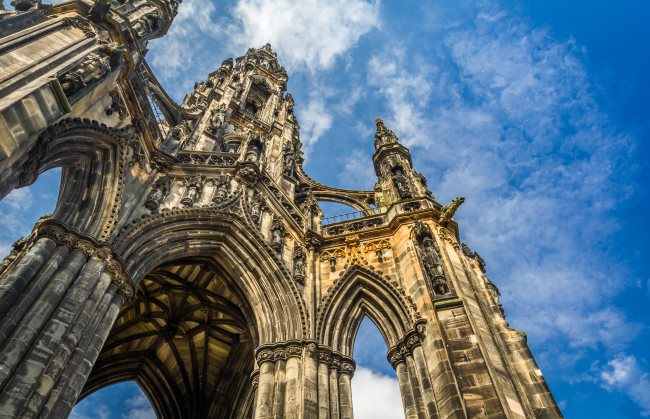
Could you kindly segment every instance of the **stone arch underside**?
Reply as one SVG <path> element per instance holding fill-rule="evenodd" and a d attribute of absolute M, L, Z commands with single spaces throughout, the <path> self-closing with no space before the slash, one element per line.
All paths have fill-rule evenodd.
<path fill-rule="evenodd" d="M 379 330 L 389 348 L 394 347 L 412 330 L 419 316 L 412 302 L 406 295 L 403 290 L 389 280 L 370 270 L 358 265 L 353 265 L 344 272 L 327 293 L 317 319 L 317 335 L 321 343 L 346 356 L 352 356 L 355 338 L 362 320 L 366 316 L 372 320 Z"/>
<path fill-rule="evenodd" d="M 127 130 L 122 130 L 108 127 L 95 121 L 76 119 L 65 119 L 48 129 L 38 137 L 31 150 L 15 162 L 10 169 L 4 171 L 0 185 L 0 197 L 6 196 L 13 189 L 31 185 L 41 173 L 56 167 L 62 168 L 61 185 L 57 205 L 52 217 L 84 233 L 103 239 L 111 232 L 116 219 L 122 187 L 127 138 L 134 134 Z"/>
<path fill-rule="evenodd" d="M 215 258 L 232 284 L 240 293 L 242 300 L 247 302 L 245 315 L 250 323 L 251 335 L 255 345 L 307 338 L 309 320 L 304 300 L 290 273 L 277 253 L 256 230 L 237 215 L 208 209 L 184 209 L 168 211 L 154 216 L 132 227 L 118 237 L 114 244 L 117 250 L 123 257 L 132 280 L 137 284 L 151 271 L 167 262 L 181 258 L 204 257 Z"/>
<path fill-rule="evenodd" d="M 250 405 L 251 391 L 250 376 L 254 367 L 254 343 L 249 331 L 250 321 L 246 319 L 247 305 L 216 258 L 203 257 L 182 259 L 164 264 L 145 276 L 139 285 L 135 299 L 123 307 L 104 345 L 81 395 L 82 398 L 106 386 L 128 380 L 135 380 L 148 396 L 159 416 L 165 418 L 243 417 Z"/>

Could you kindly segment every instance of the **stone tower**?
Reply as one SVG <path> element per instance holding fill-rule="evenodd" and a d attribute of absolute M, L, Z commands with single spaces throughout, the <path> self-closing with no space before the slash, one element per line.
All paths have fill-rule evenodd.
<path fill-rule="evenodd" d="M 292 96 L 286 92 L 288 76 L 269 45 L 248 51 L 242 58 L 228 59 L 178 105 L 165 92 L 144 60 L 148 40 L 164 35 L 179 7 L 176 0 L 75 0 L 47 7 L 38 0 L 14 0 L 15 11 L 0 11 L 0 197 L 29 184 L 49 168 L 62 167 L 61 190 L 55 212 L 40 219 L 29 236 L 18 241 L 0 266 L 0 417 L 66 417 L 78 399 L 108 385 L 128 380 L 137 380 L 162 418 L 352 418 L 351 380 L 355 369 L 351 348 L 364 315 L 374 320 L 390 349 L 386 355 L 397 373 L 406 418 L 519 417 L 561 418 L 561 414 L 527 346 L 525 335 L 508 327 L 495 285 L 485 277 L 483 259 L 461 242 L 454 215 L 464 198 L 442 205 L 436 202 L 423 177 L 413 169 L 410 152 L 381 120 L 377 120 L 373 161 L 378 180 L 374 191 L 341 190 L 318 183 L 303 171 L 299 129 Z M 340 202 L 357 210 L 347 219 L 324 219 L 318 201 Z"/>

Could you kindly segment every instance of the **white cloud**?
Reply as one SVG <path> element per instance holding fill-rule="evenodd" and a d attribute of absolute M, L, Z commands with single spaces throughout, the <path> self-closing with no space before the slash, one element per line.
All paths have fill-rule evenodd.
<path fill-rule="evenodd" d="M 398 381 L 394 378 L 379 374 L 367 368 L 358 367 L 352 380 L 352 393 L 354 412 L 354 417 L 358 419 L 390 419 L 403 418 L 404 416 Z"/>
<path fill-rule="evenodd" d="M 251 46 L 260 46 L 270 42 L 289 69 L 299 69 L 304 68 L 314 71 L 330 68 L 337 58 L 354 46 L 361 36 L 380 25 L 379 3 L 360 0 L 306 0 L 297 3 L 289 0 L 240 0 L 234 8 L 233 14 L 235 19 L 233 26 L 227 32 L 235 46 L 244 50 Z"/>
<path fill-rule="evenodd" d="M 111 413 L 106 405 L 93 399 L 95 401 L 88 402 L 87 398 L 83 403 L 75 406 L 70 414 L 69 419 L 108 419 Z"/>
<path fill-rule="evenodd" d="M 485 5 L 477 7 L 475 18 L 459 23 L 440 40 L 432 39 L 437 56 L 436 64 L 427 64 L 422 57 L 407 54 L 399 45 L 390 45 L 381 53 L 374 54 L 368 65 L 368 80 L 388 109 L 387 125 L 397 133 L 403 143 L 412 147 L 416 168 L 428 175 L 430 187 L 443 203 L 460 194 L 468 198 L 457 214 L 465 241 L 484 255 L 494 282 L 501 287 L 505 308 L 513 325 L 526 331 L 535 342 L 554 339 L 554 343 L 563 342 L 572 348 L 606 348 L 620 350 L 637 335 L 640 326 L 629 323 L 622 311 L 608 303 L 626 285 L 621 267 L 607 256 L 604 244 L 617 227 L 610 212 L 628 193 L 624 181 L 625 171 L 621 164 L 630 152 L 630 138 L 616 130 L 594 100 L 594 92 L 583 64 L 583 51 L 571 40 L 562 42 L 552 38 L 547 31 L 534 28 L 526 22 Z"/>
<path fill-rule="evenodd" d="M 650 416 L 650 374 L 642 369 L 637 360 L 633 355 L 619 354 L 608 362 L 606 367 L 602 369 L 599 376 L 602 386 L 609 391 L 614 390 L 623 391 L 642 408 L 641 414 L 645 417 Z"/>
<path fill-rule="evenodd" d="M 169 93 L 177 97 L 189 92 L 194 82 L 217 68 L 220 62 L 212 62 L 211 57 L 214 53 L 211 45 L 219 35 L 220 26 L 215 17 L 216 11 L 215 2 L 208 0 L 184 0 L 179 7 L 179 11 L 166 35 L 161 39 L 151 41 L 149 45 L 150 53 L 147 57 L 150 63 L 155 69 L 155 74 L 165 86 L 169 89 Z"/>
<path fill-rule="evenodd" d="M 121 414 L 123 419 L 156 419 L 156 415 L 149 401 L 144 394 L 140 393 L 141 394 L 136 394 L 127 400 L 126 404 L 129 410 L 125 414 Z"/>
<path fill-rule="evenodd" d="M 327 111 L 324 96 L 312 96 L 309 101 L 306 107 L 299 111 L 299 119 L 301 130 L 301 139 L 303 146 L 303 150 L 307 156 L 312 147 L 325 132 L 331 127 L 333 118 L 331 114 Z"/>
<path fill-rule="evenodd" d="M 362 150 L 356 149 L 352 149 L 348 154 L 343 157 L 344 166 L 342 171 L 339 175 L 339 179 L 342 187 L 346 188 L 366 190 L 372 190 L 377 180 L 377 178 L 372 165 L 367 163 L 371 161 L 371 157 L 365 154 Z"/>

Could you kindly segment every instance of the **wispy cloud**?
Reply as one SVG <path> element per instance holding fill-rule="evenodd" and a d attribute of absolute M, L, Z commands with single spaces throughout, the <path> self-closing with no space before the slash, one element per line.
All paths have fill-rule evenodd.
<path fill-rule="evenodd" d="M 122 419 L 156 419 L 156 415 L 149 401 L 144 394 L 140 393 L 134 395 L 126 401 L 126 405 L 128 409 L 127 413 L 122 414 Z"/>
<path fill-rule="evenodd" d="M 362 367 L 358 367 L 352 380 L 352 393 L 355 418 L 362 419 L 392 419 L 404 417 L 402 402 L 400 396 L 399 385 L 396 379 L 377 373 L 372 370 Z"/>
<path fill-rule="evenodd" d="M 535 341 L 558 339 L 572 347 L 621 349 L 639 332 L 639 326 L 629 322 L 622 311 L 607 302 L 625 286 L 622 268 L 608 258 L 604 244 L 617 227 L 610 212 L 628 193 L 623 165 L 634 141 L 610 123 L 607 114 L 599 109 L 583 63 L 583 52 L 573 40 L 557 41 L 548 32 L 490 6 L 478 6 L 472 19 L 459 23 L 444 37 L 435 66 L 393 45 L 371 59 L 368 66 L 368 82 L 387 103 L 388 123 L 406 144 L 414 147 L 417 168 L 423 169 L 442 202 L 464 193 L 469 198 L 458 214 L 466 241 L 485 255 L 495 282 L 502 287 L 504 304 L 514 325 L 529 332 Z"/>
<path fill-rule="evenodd" d="M 599 376 L 602 386 L 608 390 L 615 390 L 624 392 L 642 408 L 641 414 L 645 417 L 650 416 L 650 373 L 643 369 L 636 357 L 632 355 L 619 354 L 608 362 L 606 366 L 601 371 Z"/>
<path fill-rule="evenodd" d="M 289 0 L 240 0 L 234 8 L 233 15 L 234 21 L 233 26 L 228 32 L 233 43 L 243 50 L 253 45 L 262 45 L 270 41 L 290 70 L 309 69 L 311 72 L 330 68 L 338 57 L 346 53 L 365 33 L 380 25 L 379 3 L 375 1 L 355 0 L 348 1 L 344 0 L 308 0 L 297 3 Z"/>

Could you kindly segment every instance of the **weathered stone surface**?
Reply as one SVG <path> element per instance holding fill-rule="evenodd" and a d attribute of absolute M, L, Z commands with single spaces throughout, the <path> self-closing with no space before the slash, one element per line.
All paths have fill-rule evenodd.
<path fill-rule="evenodd" d="M 39 221 L 30 236 L 18 242 L 0 266 L 0 417 L 65 417 L 78 399 L 113 383 L 136 379 L 163 418 L 352 418 L 353 343 L 364 315 L 373 319 L 389 346 L 387 358 L 396 370 L 406 418 L 519 417 L 562 417 L 527 345 L 525 335 L 508 327 L 496 286 L 485 277 L 485 261 L 459 241 L 458 227 L 453 218 L 464 198 L 444 206 L 435 201 L 424 177 L 414 170 L 410 152 L 379 118 L 372 161 L 379 181 L 374 191 L 342 190 L 317 183 L 303 171 L 301 145 L 293 97 L 286 93 L 287 74 L 269 45 L 250 49 L 242 58 L 228 59 L 178 105 L 168 97 L 140 55 L 149 40 L 164 34 L 178 8 L 176 0 L 126 2 L 78 0 L 51 9 L 3 12 L 15 28 L 0 27 L 0 59 L 9 73 L 0 80 L 0 197 L 33 181 L 52 166 L 64 168 L 60 196 L 55 212 Z M 345 203 L 358 211 L 342 219 L 324 219 L 317 200 Z"/>

